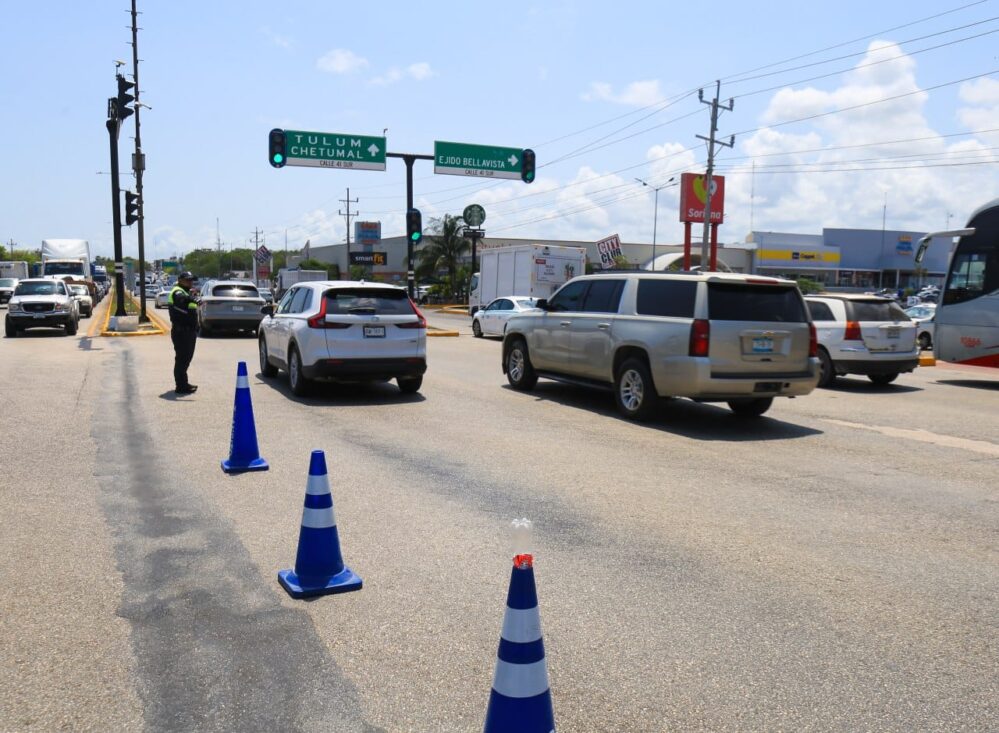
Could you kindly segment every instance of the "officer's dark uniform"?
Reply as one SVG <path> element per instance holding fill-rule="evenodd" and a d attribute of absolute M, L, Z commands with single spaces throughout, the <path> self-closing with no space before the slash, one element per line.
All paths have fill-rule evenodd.
<path fill-rule="evenodd" d="M 193 358 L 198 332 L 197 304 L 191 295 L 189 289 L 177 283 L 171 291 L 167 299 L 172 328 L 171 335 L 175 351 L 174 379 L 177 393 L 192 393 L 197 388 L 188 381 L 187 370 Z"/>

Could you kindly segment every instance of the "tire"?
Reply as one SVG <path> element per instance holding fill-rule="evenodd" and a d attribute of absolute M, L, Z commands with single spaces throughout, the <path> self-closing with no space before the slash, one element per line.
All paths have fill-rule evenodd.
<path fill-rule="evenodd" d="M 397 384 L 401 392 L 407 394 L 413 394 L 418 392 L 422 385 L 423 379 L 421 375 L 416 377 L 404 378 L 396 378 Z"/>
<path fill-rule="evenodd" d="M 13 325 L 8 316 L 5 320 L 5 334 L 6 338 L 16 338 L 19 334 L 19 329 Z"/>
<path fill-rule="evenodd" d="M 928 333 L 925 332 L 918 335 L 918 342 L 920 350 L 929 350 L 932 346 L 932 339 Z"/>
<path fill-rule="evenodd" d="M 65 324 L 65 335 L 70 336 L 76 336 L 78 329 L 78 322 L 74 319 L 72 319 Z"/>
<path fill-rule="evenodd" d="M 820 377 L 816 387 L 826 388 L 830 387 L 835 380 L 837 375 L 832 361 L 827 352 L 824 348 L 819 348 L 818 353 L 820 364 Z"/>
<path fill-rule="evenodd" d="M 657 397 L 649 369 L 643 360 L 636 358 L 631 358 L 624 361 L 619 368 L 615 380 L 614 390 L 616 403 L 619 411 L 626 418 L 637 421 L 647 420 L 651 415 L 656 405 Z"/>
<path fill-rule="evenodd" d="M 506 355 L 505 361 L 508 383 L 515 389 L 521 391 L 530 391 L 536 385 L 538 378 L 531 364 L 526 344 L 523 339 L 518 338 L 511 343 Z"/>
<path fill-rule="evenodd" d="M 891 373 L 887 374 L 874 374 L 868 375 L 869 380 L 876 385 L 881 386 L 885 386 L 893 382 L 900 375 L 897 373 Z"/>
<path fill-rule="evenodd" d="M 274 365 L 269 362 L 268 357 L 268 350 L 266 344 L 265 338 L 261 336 L 259 340 L 258 348 L 260 361 L 260 371 L 262 376 L 266 378 L 272 378 L 277 376 L 278 370 Z"/>
<path fill-rule="evenodd" d="M 474 337 L 478 338 L 482 338 L 483 334 L 482 331 L 481 326 L 478 320 L 473 319 L 472 326 L 472 330 Z"/>
<path fill-rule="evenodd" d="M 292 346 L 289 352 L 288 366 L 289 384 L 293 394 L 300 397 L 308 395 L 310 388 L 310 382 L 302 373 L 302 369 L 301 358 L 296 347 Z"/>
<path fill-rule="evenodd" d="M 731 409 L 738 417 L 757 417 L 761 416 L 768 411 L 772 404 L 774 398 L 750 398 L 746 399 L 732 400 L 727 403 Z"/>

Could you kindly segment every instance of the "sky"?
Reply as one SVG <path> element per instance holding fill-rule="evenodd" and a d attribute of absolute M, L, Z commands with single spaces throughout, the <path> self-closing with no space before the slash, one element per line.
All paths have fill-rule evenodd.
<path fill-rule="evenodd" d="M 425 223 L 476 202 L 486 209 L 485 236 L 593 241 L 615 233 L 628 242 L 680 243 L 677 188 L 666 184 L 684 172 L 704 172 L 711 109 L 696 92 L 710 100 L 720 79 L 722 103 L 734 106 L 719 117 L 718 138 L 735 146 L 717 149 L 716 172 L 727 177 L 723 242 L 744 241 L 750 229 L 819 234 L 824 226 L 925 231 L 962 225 L 974 209 L 999 195 L 999 0 L 850 0 L 818 4 L 784 1 L 695 3 L 554 1 L 374 3 L 140 0 L 141 135 L 146 161 L 144 182 L 146 258 L 168 258 L 204 246 L 249 246 L 257 232 L 271 249 L 343 242 L 345 199 L 363 221 L 381 221 L 383 236 L 403 234 L 406 203 L 405 166 L 390 158 L 385 172 L 269 166 L 267 134 L 273 128 L 387 136 L 389 152 L 432 154 L 435 140 L 535 149 L 538 169 L 533 184 L 434 174 L 431 161 L 416 161 L 413 196 Z M 4 2 L 0 49 L 0 126 L 4 163 L 0 177 L 0 239 L 34 250 L 45 237 L 87 238 L 95 255 L 113 253 L 107 98 L 115 94 L 115 59 L 132 74 L 128 0 Z M 134 116 L 125 122 L 119 143 L 122 188 L 129 188 Z M 123 229 L 124 254 L 137 255 L 135 227 Z"/>

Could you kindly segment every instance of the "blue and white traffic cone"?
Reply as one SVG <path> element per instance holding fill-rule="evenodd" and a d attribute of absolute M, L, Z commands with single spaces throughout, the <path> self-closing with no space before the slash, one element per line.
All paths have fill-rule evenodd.
<path fill-rule="evenodd" d="M 229 458 L 220 462 L 224 473 L 234 473 L 269 470 L 268 462 L 260 457 L 256 433 L 247 372 L 246 362 L 238 362 L 235 396 Z"/>
<path fill-rule="evenodd" d="M 363 580 L 343 563 L 324 453 L 320 450 L 313 450 L 311 457 L 298 549 L 294 570 L 283 570 L 278 573 L 279 582 L 293 598 L 299 598 L 360 590 Z"/>
<path fill-rule="evenodd" d="M 533 557 L 527 553 L 515 557 L 493 683 L 484 728 L 485 733 L 555 733 L 555 724 L 542 636 L 533 567 Z"/>

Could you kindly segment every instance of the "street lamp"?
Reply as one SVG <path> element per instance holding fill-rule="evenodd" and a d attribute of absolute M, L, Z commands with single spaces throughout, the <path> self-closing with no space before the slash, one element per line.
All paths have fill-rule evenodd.
<path fill-rule="evenodd" d="M 657 187 L 650 184 L 646 181 L 636 177 L 635 180 L 644 186 L 652 188 L 655 192 L 655 200 L 653 242 L 653 247 L 652 270 L 656 270 L 656 255 L 657 233 L 658 199 L 658 193 L 662 189 L 678 185 L 674 177 L 669 178 L 663 185 Z"/>

